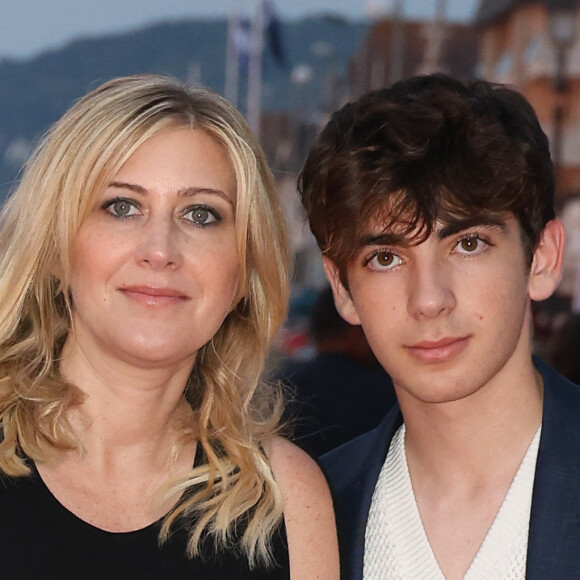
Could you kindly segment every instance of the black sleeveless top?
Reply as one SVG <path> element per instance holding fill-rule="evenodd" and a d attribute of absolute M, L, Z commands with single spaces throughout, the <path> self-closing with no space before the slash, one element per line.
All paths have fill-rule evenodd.
<path fill-rule="evenodd" d="M 102 579 L 111 580 L 181 580 L 286 580 L 290 579 L 288 555 L 284 525 L 275 533 L 272 546 L 276 565 L 268 571 L 263 568 L 250 570 L 246 559 L 233 549 L 216 553 L 211 540 L 203 544 L 201 557 L 188 559 L 186 553 L 187 533 L 176 525 L 170 538 L 160 547 L 158 540 L 159 522 L 140 530 L 123 533 L 107 532 L 86 523 L 62 506 L 45 485 L 34 468 L 31 477 L 0 478 L 0 576 L 2 580 L 23 579 L 66 580 Z"/>

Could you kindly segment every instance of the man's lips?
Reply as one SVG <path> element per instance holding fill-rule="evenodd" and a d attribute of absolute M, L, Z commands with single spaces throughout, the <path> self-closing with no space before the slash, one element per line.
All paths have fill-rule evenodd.
<path fill-rule="evenodd" d="M 182 302 L 190 298 L 179 290 L 167 287 L 134 286 L 124 287 L 119 289 L 122 293 L 130 299 L 140 303 L 151 305 L 157 305 L 174 304 Z"/>
<path fill-rule="evenodd" d="M 427 340 L 412 344 L 407 346 L 408 352 L 416 358 L 425 362 L 444 362 L 456 356 L 466 348 L 472 336 L 468 335 L 461 337 L 446 337 L 433 341 Z"/>

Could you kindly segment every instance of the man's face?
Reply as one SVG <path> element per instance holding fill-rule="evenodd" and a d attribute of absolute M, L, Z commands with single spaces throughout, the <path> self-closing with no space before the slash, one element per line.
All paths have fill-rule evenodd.
<path fill-rule="evenodd" d="M 348 291 L 342 286 L 335 264 L 325 259 L 325 266 L 333 287 L 338 308 L 344 318 L 353 324 L 361 324 L 378 359 L 392 377 L 400 400 L 410 398 L 429 403 L 452 401 L 467 397 L 501 378 L 517 377 L 523 364 L 529 369 L 531 345 L 530 298 L 541 299 L 552 293 L 536 280 L 536 254 L 531 273 L 526 264 L 518 223 L 510 213 L 493 219 L 438 223 L 429 237 L 418 245 L 397 234 L 396 229 L 391 233 L 370 230 L 361 247 L 347 268 Z"/>

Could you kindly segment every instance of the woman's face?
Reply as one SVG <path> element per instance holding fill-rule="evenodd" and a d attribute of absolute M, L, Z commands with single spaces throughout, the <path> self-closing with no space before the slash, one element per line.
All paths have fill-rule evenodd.
<path fill-rule="evenodd" d="M 236 179 L 226 151 L 203 131 L 184 128 L 169 128 L 156 135 L 139 147 L 97 197 L 94 208 L 83 223 L 73 244 L 71 286 L 73 305 L 73 327 L 68 342 L 74 341 L 86 354 L 101 352 L 106 357 L 120 358 L 137 366 L 157 366 L 193 363 L 196 353 L 214 335 L 233 306 L 238 280 L 239 261 L 235 229 Z"/>

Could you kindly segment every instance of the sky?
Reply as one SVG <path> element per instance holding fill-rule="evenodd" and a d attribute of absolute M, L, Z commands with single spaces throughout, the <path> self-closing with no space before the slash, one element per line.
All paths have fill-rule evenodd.
<path fill-rule="evenodd" d="M 232 8 L 244 14 L 250 14 L 255 0 L 19 0 L 4 0 L 0 12 L 0 58 L 26 59 L 34 56 L 45 50 L 56 49 L 81 36 L 100 36 L 128 31 L 163 21 L 218 16 L 226 16 Z M 412 18 L 427 18 L 435 13 L 437 0 L 273 0 L 277 11 L 284 18 L 299 18 L 304 16 L 330 12 L 354 19 L 367 18 L 369 11 L 390 9 L 395 1 L 403 2 L 404 14 Z M 442 0 L 446 2 L 448 18 L 466 22 L 472 18 L 481 0 Z"/>

